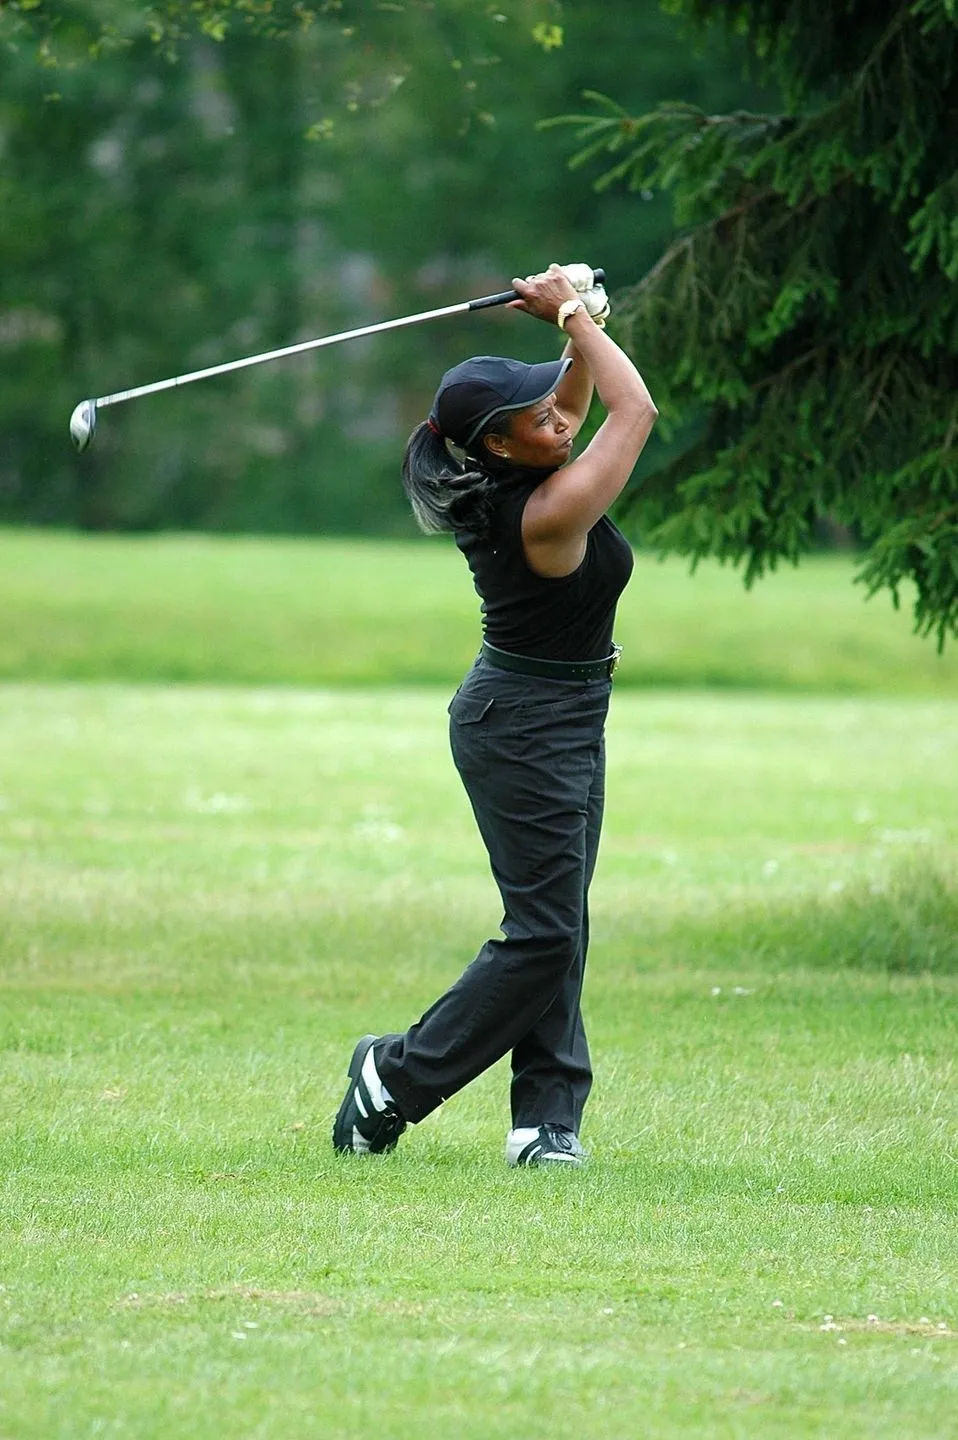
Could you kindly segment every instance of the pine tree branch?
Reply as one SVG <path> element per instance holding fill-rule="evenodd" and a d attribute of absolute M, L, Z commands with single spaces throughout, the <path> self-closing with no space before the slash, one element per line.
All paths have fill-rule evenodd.
<path fill-rule="evenodd" d="M 717 7 L 755 24 L 800 103 L 793 115 L 732 117 L 665 107 L 634 122 L 634 145 L 619 114 L 615 143 L 616 179 L 670 189 L 683 232 L 644 276 L 623 294 L 618 313 L 664 415 L 696 422 L 696 439 L 623 502 L 651 541 L 695 557 L 712 554 L 744 566 L 746 584 L 781 558 L 794 560 L 812 544 L 815 516 L 835 515 L 868 539 L 871 548 L 861 574 L 875 588 L 914 582 L 916 629 L 958 635 L 958 182 L 952 141 L 958 130 L 958 25 L 934 28 L 928 22 L 932 8 L 958 0 L 873 0 L 860 36 L 833 11 L 806 16 L 789 0 L 717 0 Z M 672 0 L 674 8 L 701 16 L 712 12 L 705 0 Z M 592 129 L 591 159 L 603 155 L 601 129 Z"/>

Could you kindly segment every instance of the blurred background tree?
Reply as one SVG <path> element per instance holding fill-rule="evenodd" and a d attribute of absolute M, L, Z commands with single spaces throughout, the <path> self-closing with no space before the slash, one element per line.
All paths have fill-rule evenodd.
<path fill-rule="evenodd" d="M 20 0 L 0 8 L 0 341 L 6 377 L 0 396 L 0 519 L 104 528 L 411 533 L 395 476 L 404 436 L 425 412 L 438 374 L 465 354 L 498 349 L 540 358 L 554 350 L 554 335 L 504 312 L 446 322 L 254 370 L 110 412 L 87 456 L 71 455 L 64 422 L 77 399 L 302 339 L 479 295 L 553 259 L 587 259 L 609 270 L 619 333 L 647 374 L 667 421 L 645 452 L 627 500 L 634 532 L 661 548 L 741 563 L 747 581 L 819 544 L 826 525 L 865 542 L 864 578 L 873 588 L 915 581 L 919 627 L 943 636 L 958 627 L 958 183 L 958 15 L 954 0 L 845 0 L 824 12 L 810 0 L 664 0 L 664 9 L 599 0 L 403 0 L 399 3 L 283 0 Z M 548 119 L 565 116 L 578 126 L 577 171 Z"/>
<path fill-rule="evenodd" d="M 734 46 L 719 62 L 694 51 L 665 14 L 627 0 L 559 7 L 546 0 L 440 0 L 433 5 L 207 3 L 134 5 L 122 0 L 4 5 L 0 21 L 0 520 L 109 529 L 177 527 L 235 530 L 413 533 L 397 480 L 405 435 L 425 413 L 441 370 L 470 353 L 495 349 L 543 359 L 557 343 L 547 328 L 503 312 L 440 323 L 233 375 L 105 412 L 93 448 L 78 458 L 69 447 L 65 422 L 77 400 L 295 341 L 487 293 L 555 258 L 605 264 L 613 289 L 642 274 L 664 249 L 672 232 L 671 202 L 660 194 L 595 193 L 588 177 L 569 174 L 564 147 L 536 122 L 577 105 L 589 85 L 617 94 L 636 111 L 677 95 L 710 109 L 742 102 L 748 94 Z"/>

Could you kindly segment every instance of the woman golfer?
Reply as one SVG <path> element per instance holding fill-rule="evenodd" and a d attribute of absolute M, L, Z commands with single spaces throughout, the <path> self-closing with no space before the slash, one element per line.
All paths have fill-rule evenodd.
<path fill-rule="evenodd" d="M 467 360 L 443 375 L 430 415 L 410 437 L 403 463 L 404 487 L 422 529 L 453 531 L 482 601 L 483 649 L 449 705 L 452 754 L 472 805 L 503 902 L 502 938 L 489 939 L 459 979 L 405 1033 L 363 1037 L 352 1054 L 347 1092 L 334 1124 L 336 1150 L 376 1154 L 393 1149 L 408 1123 L 416 1123 L 510 1051 L 512 1128 L 505 1147 L 510 1165 L 583 1162 L 578 1130 L 593 1076 L 579 1003 L 588 941 L 588 893 L 599 843 L 604 791 L 604 728 L 616 655 L 612 632 L 616 603 L 633 569 L 630 547 L 605 513 L 625 484 L 657 418 L 657 410 L 635 366 L 601 327 L 609 306 L 601 289 L 579 294 L 556 263 L 544 273 L 515 281 L 516 309 L 563 328 L 569 340 L 559 360 L 535 365 L 488 355 Z M 594 385 L 607 414 L 585 451 L 572 459 L 573 441 L 587 414 Z M 464 455 L 464 464 L 453 458 L 448 441 Z"/>

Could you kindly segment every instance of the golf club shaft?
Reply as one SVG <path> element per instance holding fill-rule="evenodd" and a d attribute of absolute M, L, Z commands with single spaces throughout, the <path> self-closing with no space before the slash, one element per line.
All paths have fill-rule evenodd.
<path fill-rule="evenodd" d="M 285 347 L 213 366 L 97 398 L 92 402 L 98 409 L 219 375 L 339 343 L 443 317 L 506 304 L 519 298 L 516 291 L 509 290 L 409 316 L 357 328 L 344 332 L 290 345 Z M 604 271 L 595 270 L 596 284 L 601 284 L 604 279 Z"/>

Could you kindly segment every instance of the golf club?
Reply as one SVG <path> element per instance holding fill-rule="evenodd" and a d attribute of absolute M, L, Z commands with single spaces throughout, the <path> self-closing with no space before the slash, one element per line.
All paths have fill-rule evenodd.
<path fill-rule="evenodd" d="M 311 340 L 202 369 L 94 399 L 83 400 L 75 407 L 70 419 L 70 432 L 76 449 L 81 452 L 87 448 L 94 435 L 98 409 L 251 366 L 264 363 L 349 340 L 443 317 L 503 305 L 519 298 L 513 289 L 419 313 Z M 595 285 L 604 284 L 604 270 L 598 269 L 593 272 Z"/>

